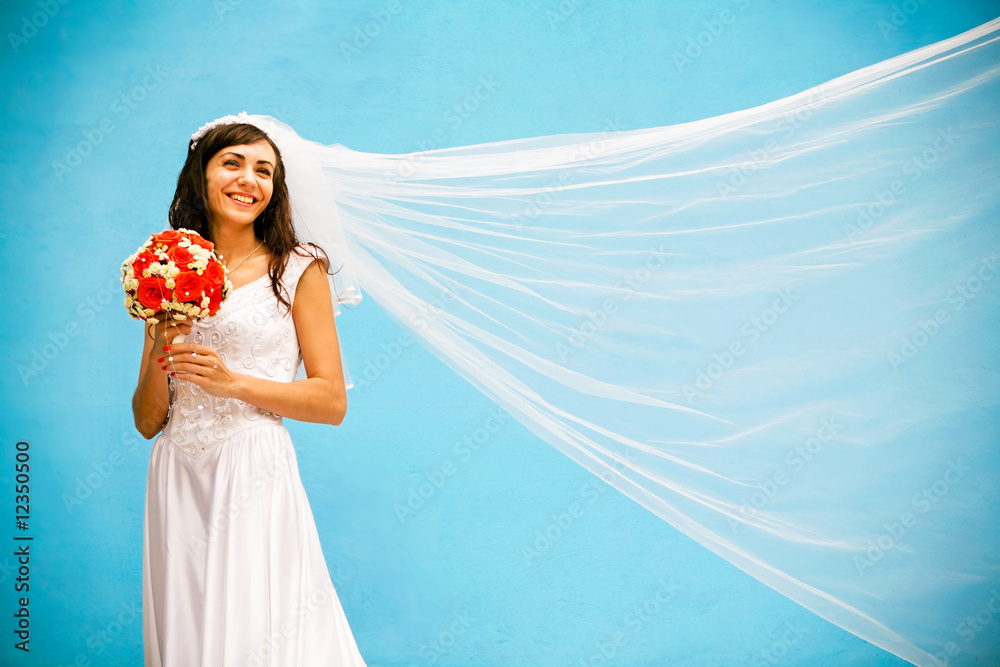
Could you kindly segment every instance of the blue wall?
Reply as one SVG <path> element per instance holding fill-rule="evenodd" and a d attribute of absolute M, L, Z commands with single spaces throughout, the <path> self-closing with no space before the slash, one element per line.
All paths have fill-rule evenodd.
<path fill-rule="evenodd" d="M 5 3 L 0 9 L 4 187 L 0 205 L 0 260 L 4 267 L 0 516 L 13 517 L 14 442 L 31 443 L 31 529 L 21 534 L 8 522 L 0 540 L 31 534 L 31 654 L 12 649 L 14 558 L 0 555 L 0 663 L 15 665 L 138 665 L 142 654 L 141 585 L 143 503 L 150 443 L 134 433 L 129 403 L 138 371 L 142 331 L 122 310 L 117 268 L 150 232 L 161 229 L 191 131 L 217 116 L 242 111 L 275 115 L 309 138 L 365 151 L 396 153 L 540 135 L 668 125 L 755 106 L 974 27 L 1000 14 L 1000 3 L 983 1 L 569 0 L 358 0 L 296 4 L 234 0 L 140 3 L 45 0 Z M 289 422 L 332 576 L 362 652 L 371 665 L 602 665 L 601 652 L 620 633 L 613 665 L 899 665 L 903 662 L 826 622 L 748 577 L 591 476 L 510 418 L 491 430 L 494 405 L 415 343 L 370 299 L 338 319 L 341 341 L 356 379 L 383 354 L 372 380 L 351 391 L 348 419 L 338 428 Z M 401 518 L 398 508 L 450 460 L 456 469 L 440 487 L 424 486 L 425 504 Z M 537 542 L 540 533 L 561 520 L 558 539 Z M 567 525 L 566 513 L 575 502 L 584 510 Z"/>

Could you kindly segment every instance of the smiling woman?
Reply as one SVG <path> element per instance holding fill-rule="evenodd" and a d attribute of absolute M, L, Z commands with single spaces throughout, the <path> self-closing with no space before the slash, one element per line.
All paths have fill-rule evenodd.
<path fill-rule="evenodd" d="M 246 664 L 271 658 L 283 665 L 329 664 L 364 665 L 329 575 L 284 418 L 339 425 L 348 407 L 327 274 L 330 261 L 319 247 L 296 240 L 280 151 L 261 129 L 231 119 L 194 134 L 170 212 L 171 226 L 199 231 L 224 256 L 242 257 L 227 270 L 241 279 L 217 313 L 195 322 L 158 322 L 148 330 L 133 407 L 136 425 L 147 439 L 162 431 L 153 446 L 148 473 L 144 533 L 143 590 L 145 662 L 147 666 Z M 299 365 L 305 363 L 306 380 L 293 381 Z M 178 334 L 190 334 L 192 342 L 176 343 Z"/>

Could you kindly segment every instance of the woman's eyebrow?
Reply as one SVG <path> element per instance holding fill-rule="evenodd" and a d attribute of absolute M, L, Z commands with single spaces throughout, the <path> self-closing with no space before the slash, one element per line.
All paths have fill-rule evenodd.
<path fill-rule="evenodd" d="M 246 159 L 244 155 L 232 151 L 228 151 L 223 155 L 233 155 L 237 157 L 242 160 Z M 264 160 L 258 160 L 258 164 L 265 164 L 269 165 L 273 167 L 273 165 L 270 161 Z"/>

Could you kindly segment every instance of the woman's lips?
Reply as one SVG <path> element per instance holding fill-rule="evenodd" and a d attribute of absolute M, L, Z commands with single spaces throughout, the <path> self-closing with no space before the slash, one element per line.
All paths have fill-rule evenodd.
<path fill-rule="evenodd" d="M 232 200 L 241 205 L 246 206 L 252 206 L 257 200 L 253 196 L 240 193 L 227 193 L 227 196 Z"/>

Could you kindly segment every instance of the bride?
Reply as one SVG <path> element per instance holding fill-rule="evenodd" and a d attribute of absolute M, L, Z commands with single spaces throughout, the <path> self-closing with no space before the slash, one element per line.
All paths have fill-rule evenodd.
<path fill-rule="evenodd" d="M 296 239 L 284 164 L 277 144 L 260 128 L 228 117 L 209 123 L 193 135 L 170 210 L 171 227 L 192 229 L 216 245 L 234 288 L 215 315 L 195 322 L 158 321 L 147 328 L 133 410 L 136 428 L 148 439 L 160 434 L 153 445 L 148 473 L 144 529 L 143 596 L 145 663 L 148 667 L 209 667 L 237 665 L 364 665 L 328 572 L 311 509 L 301 482 L 292 443 L 282 418 L 339 425 L 348 409 L 345 384 L 328 281 L 329 259 L 319 246 Z M 304 364 L 307 380 L 293 381 L 300 364 Z M 180 334 L 193 342 L 177 342 Z"/>

